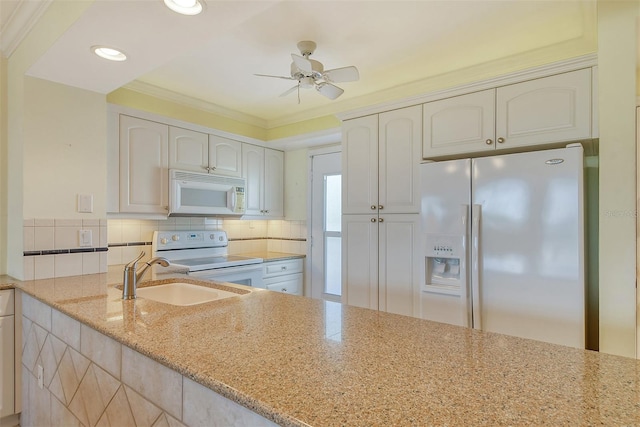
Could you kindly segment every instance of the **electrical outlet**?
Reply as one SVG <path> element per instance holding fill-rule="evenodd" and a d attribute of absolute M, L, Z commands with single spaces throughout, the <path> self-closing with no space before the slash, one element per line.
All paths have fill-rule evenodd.
<path fill-rule="evenodd" d="M 43 381 L 43 366 L 41 365 L 37 365 L 37 375 L 38 387 L 42 390 L 44 386 Z"/>
<path fill-rule="evenodd" d="M 79 244 L 80 247 L 91 247 L 92 245 L 92 230 L 78 230 L 78 234 Z"/>

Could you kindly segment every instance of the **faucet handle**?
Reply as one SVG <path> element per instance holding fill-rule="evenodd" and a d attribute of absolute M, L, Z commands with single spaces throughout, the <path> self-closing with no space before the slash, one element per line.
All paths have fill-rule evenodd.
<path fill-rule="evenodd" d="M 125 266 L 125 269 L 135 268 L 136 265 L 138 261 L 139 261 L 145 256 L 145 252 L 143 251 L 142 251 L 139 256 L 130 262 Z"/>

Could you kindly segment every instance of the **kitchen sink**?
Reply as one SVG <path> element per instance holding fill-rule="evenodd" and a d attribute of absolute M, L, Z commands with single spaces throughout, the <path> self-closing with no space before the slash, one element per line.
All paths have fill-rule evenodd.
<path fill-rule="evenodd" d="M 214 287 L 203 286 L 191 283 L 181 282 L 170 282 L 172 283 L 161 284 L 143 287 L 138 287 L 137 292 L 138 297 L 172 305 L 183 306 L 195 305 L 218 300 L 224 299 L 241 295 L 243 293 L 248 293 L 248 291 L 240 292 L 233 292 Z"/>

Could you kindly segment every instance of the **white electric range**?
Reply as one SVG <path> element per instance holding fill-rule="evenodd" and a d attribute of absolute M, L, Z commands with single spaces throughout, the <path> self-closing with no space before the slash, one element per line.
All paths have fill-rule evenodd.
<path fill-rule="evenodd" d="M 254 258 L 232 255 L 228 255 L 228 240 L 226 232 L 221 230 L 212 231 L 202 230 L 200 231 L 156 231 L 153 236 L 152 247 L 153 256 L 165 257 L 173 266 L 184 267 L 188 270 L 187 274 L 195 278 L 223 282 L 227 282 L 262 288 L 263 284 L 262 258 Z"/>

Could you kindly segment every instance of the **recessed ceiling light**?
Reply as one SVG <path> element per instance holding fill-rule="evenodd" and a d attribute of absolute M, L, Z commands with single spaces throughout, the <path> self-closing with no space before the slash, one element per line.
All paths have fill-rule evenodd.
<path fill-rule="evenodd" d="M 92 46 L 91 49 L 94 53 L 102 58 L 114 61 L 123 61 L 127 59 L 126 55 L 122 52 L 116 49 L 110 47 L 104 46 Z"/>
<path fill-rule="evenodd" d="M 164 0 L 165 5 L 172 10 L 178 13 L 186 15 L 196 15 L 202 12 L 205 4 L 204 0 Z"/>

